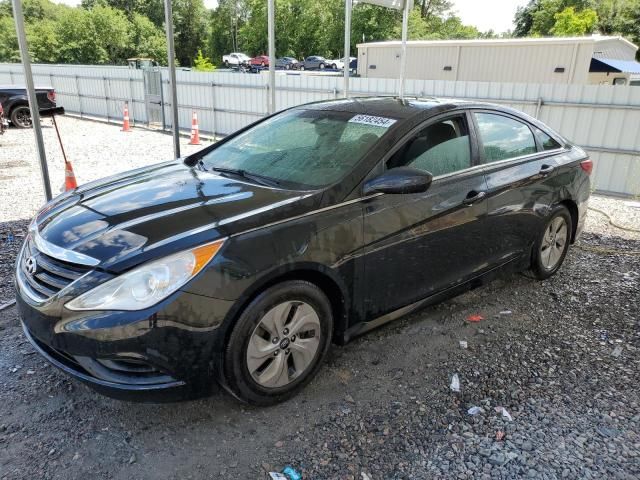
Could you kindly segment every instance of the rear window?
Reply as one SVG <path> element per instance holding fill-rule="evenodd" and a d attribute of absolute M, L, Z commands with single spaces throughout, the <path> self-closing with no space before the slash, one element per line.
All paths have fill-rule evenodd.
<path fill-rule="evenodd" d="M 542 148 L 542 150 L 552 150 L 556 149 L 561 148 L 561 145 L 555 140 L 547 134 L 538 128 L 534 126 L 534 132 L 538 140 L 538 141 Z"/>
<path fill-rule="evenodd" d="M 479 132 L 484 151 L 484 163 L 489 163 L 497 161 L 505 160 L 538 152 L 532 131 L 526 124 L 511 118 L 496 114 L 482 113 L 475 113 L 476 120 L 479 128 Z"/>

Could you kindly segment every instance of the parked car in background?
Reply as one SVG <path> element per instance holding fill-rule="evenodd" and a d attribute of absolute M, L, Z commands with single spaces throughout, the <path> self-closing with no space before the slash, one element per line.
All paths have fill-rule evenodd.
<path fill-rule="evenodd" d="M 301 70 L 306 70 L 323 69 L 327 67 L 328 63 L 324 57 L 320 56 L 309 56 L 304 59 L 299 68 Z"/>
<path fill-rule="evenodd" d="M 344 68 L 344 64 L 343 60 L 339 59 L 327 59 L 327 68 L 329 68 L 341 70 Z"/>
<path fill-rule="evenodd" d="M 537 120 L 516 110 L 496 105 L 447 99 L 404 99 L 379 97 L 343 99 L 298 106 L 265 118 L 188 157 L 149 166 L 83 185 L 52 200 L 35 215 L 16 262 L 17 303 L 27 338 L 52 364 L 104 393 L 129 398 L 149 393 L 203 395 L 218 383 L 242 401 L 265 406 L 293 396 L 317 374 L 332 342 L 342 343 L 401 316 L 483 284 L 500 272 L 527 270 L 540 281 L 555 274 L 584 226 L 593 164 L 585 152 Z"/>
<path fill-rule="evenodd" d="M 223 63 L 227 68 L 232 67 L 248 66 L 251 58 L 243 53 L 236 52 L 223 56 Z"/>
<path fill-rule="evenodd" d="M 349 69 L 354 72 L 357 71 L 357 57 L 349 57 Z"/>
<path fill-rule="evenodd" d="M 269 65 L 269 57 L 266 55 L 260 55 L 250 59 L 249 63 L 251 66 L 255 66 L 268 67 Z"/>
<path fill-rule="evenodd" d="M 277 59 L 276 60 L 276 68 L 282 68 L 288 70 L 293 69 L 297 69 L 299 65 L 299 64 L 298 60 L 292 57 L 282 57 Z"/>
<path fill-rule="evenodd" d="M 7 121 L 4 116 L 4 112 L 1 102 L 0 104 L 0 135 L 4 133 L 5 130 L 8 126 L 8 121 Z"/>
<path fill-rule="evenodd" d="M 3 107 L 5 116 L 16 128 L 30 128 L 32 125 L 31 115 L 28 102 L 27 92 L 25 87 L 17 85 L 9 85 L 7 86 L 0 86 L 0 103 Z M 40 110 L 52 108 L 56 107 L 56 97 L 55 90 L 51 87 L 36 87 L 36 96 L 38 104 Z"/>

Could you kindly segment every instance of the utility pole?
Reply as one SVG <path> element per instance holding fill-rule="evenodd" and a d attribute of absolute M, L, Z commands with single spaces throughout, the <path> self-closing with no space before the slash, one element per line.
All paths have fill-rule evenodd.
<path fill-rule="evenodd" d="M 274 113 L 276 109 L 275 74 L 275 0 L 268 0 L 268 44 L 269 66 L 269 113 Z"/>
<path fill-rule="evenodd" d="M 350 70 L 349 66 L 350 62 L 350 48 L 351 26 L 351 21 L 353 0 L 345 0 L 345 18 L 344 51 L 344 94 L 345 98 L 349 98 L 349 80 Z"/>
<path fill-rule="evenodd" d="M 165 12 L 165 18 L 166 34 L 168 55 L 169 77 L 171 101 L 172 119 L 172 128 L 175 158 L 180 158 L 179 122 L 177 92 L 175 62 L 175 56 L 173 24 L 171 0 L 164 0 Z"/>
<path fill-rule="evenodd" d="M 24 24 L 24 19 L 21 0 L 12 0 L 13 10 L 20 53 L 23 66 L 29 105 L 39 161 L 46 200 L 48 201 L 52 199 L 52 195 L 49 176 L 43 137 L 41 128 L 39 110 L 35 90 Z"/>

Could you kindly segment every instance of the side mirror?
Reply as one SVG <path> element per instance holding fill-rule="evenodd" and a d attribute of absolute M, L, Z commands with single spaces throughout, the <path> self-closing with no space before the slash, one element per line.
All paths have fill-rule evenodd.
<path fill-rule="evenodd" d="M 425 192 L 431 184 L 433 177 L 431 173 L 409 167 L 397 167 L 389 170 L 380 176 L 366 182 L 363 189 L 363 194 L 368 195 L 374 193 L 401 194 L 408 194 Z"/>

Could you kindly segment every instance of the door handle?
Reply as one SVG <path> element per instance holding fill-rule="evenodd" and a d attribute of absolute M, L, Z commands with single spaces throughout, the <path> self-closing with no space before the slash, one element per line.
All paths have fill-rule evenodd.
<path fill-rule="evenodd" d="M 544 176 L 548 175 L 554 171 L 556 167 L 551 165 L 547 165 L 545 164 L 540 168 L 539 173 L 540 175 Z"/>
<path fill-rule="evenodd" d="M 474 191 L 471 191 L 463 201 L 463 205 L 470 206 L 479 201 L 485 198 L 487 194 L 486 191 L 482 191 L 478 192 Z"/>

